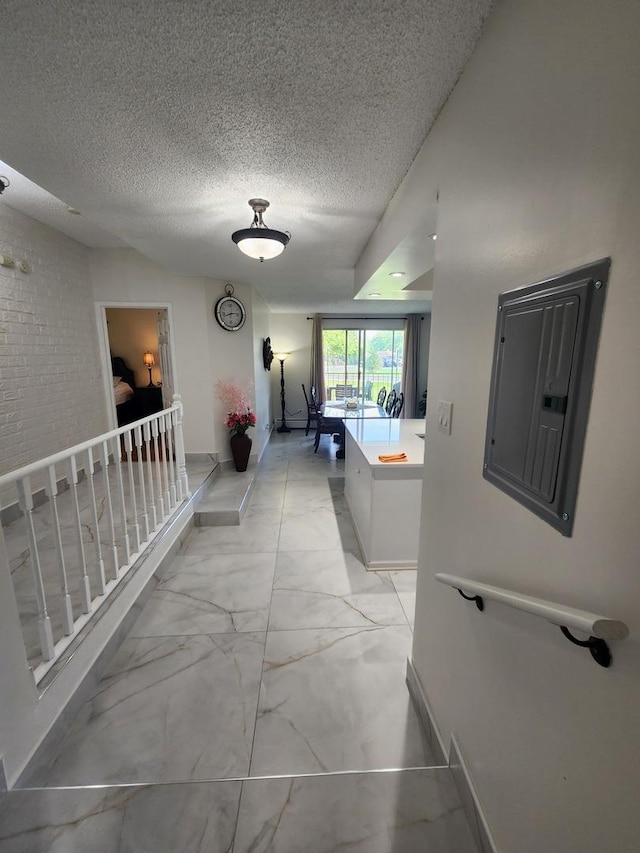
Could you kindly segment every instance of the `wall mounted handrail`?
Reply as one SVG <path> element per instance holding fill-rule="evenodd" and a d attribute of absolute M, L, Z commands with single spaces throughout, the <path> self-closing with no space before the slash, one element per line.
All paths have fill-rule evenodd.
<path fill-rule="evenodd" d="M 460 592 L 466 599 L 475 601 L 478 609 L 483 610 L 483 599 L 490 599 L 539 617 L 561 628 L 564 635 L 574 643 L 588 647 L 595 660 L 603 666 L 608 666 L 610 662 L 610 653 L 604 641 L 625 639 L 629 634 L 629 629 L 624 622 L 587 611 L 574 608 L 507 589 L 483 583 L 469 578 L 443 573 L 436 573 L 436 580 L 452 587 Z M 581 641 L 571 636 L 569 629 L 590 634 L 589 640 Z"/>

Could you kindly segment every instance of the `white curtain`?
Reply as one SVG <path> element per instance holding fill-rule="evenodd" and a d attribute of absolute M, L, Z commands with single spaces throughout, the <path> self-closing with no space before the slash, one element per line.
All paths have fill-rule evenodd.
<path fill-rule="evenodd" d="M 404 395 L 404 405 L 401 417 L 412 418 L 417 417 L 418 391 L 417 387 L 419 366 L 419 358 L 421 323 L 421 315 L 410 315 L 406 318 L 405 325 L 402 382 L 402 388 Z"/>
<path fill-rule="evenodd" d="M 315 314 L 313 319 L 311 349 L 310 381 L 312 386 L 316 388 L 316 394 L 318 402 L 324 402 L 326 398 L 326 393 L 324 377 L 323 338 L 323 323 L 321 314 Z"/>

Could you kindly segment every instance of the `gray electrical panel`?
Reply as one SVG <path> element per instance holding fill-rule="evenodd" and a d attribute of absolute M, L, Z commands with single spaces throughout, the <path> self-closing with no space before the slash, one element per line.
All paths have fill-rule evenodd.
<path fill-rule="evenodd" d="M 484 461 L 484 477 L 566 535 L 571 535 L 601 319 L 610 265 L 609 258 L 528 287 L 503 293 L 499 297 L 496 335 Z"/>

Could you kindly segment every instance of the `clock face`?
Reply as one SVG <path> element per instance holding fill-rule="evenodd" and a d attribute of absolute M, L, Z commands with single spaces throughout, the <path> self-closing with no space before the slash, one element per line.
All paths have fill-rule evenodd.
<path fill-rule="evenodd" d="M 237 331 L 244 325 L 246 318 L 246 312 L 242 303 L 236 298 L 230 295 L 226 295 L 217 301 L 214 311 L 216 319 L 222 328 L 229 331 Z"/>

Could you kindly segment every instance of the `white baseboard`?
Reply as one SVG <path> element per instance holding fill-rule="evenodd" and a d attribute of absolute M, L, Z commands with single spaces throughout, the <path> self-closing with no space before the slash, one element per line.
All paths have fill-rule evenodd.
<path fill-rule="evenodd" d="M 493 837 L 480 802 L 467 765 L 460 748 L 455 733 L 452 733 L 449 760 L 449 766 L 461 799 L 466 818 L 478 850 L 482 853 L 500 853 Z"/>
<path fill-rule="evenodd" d="M 443 765 L 447 765 L 449 751 L 443 739 L 421 683 L 410 657 L 407 662 L 406 680 L 408 688 L 424 730 L 427 741 L 437 762 Z"/>
<path fill-rule="evenodd" d="M 406 680 L 409 691 L 424 729 L 426 738 L 437 761 L 448 765 L 457 788 L 468 824 L 479 853 L 500 853 L 493 837 L 477 794 L 466 762 L 461 751 L 456 735 L 452 732 L 449 749 L 447 749 L 443 738 L 421 682 L 411 660 L 408 658 Z"/>

